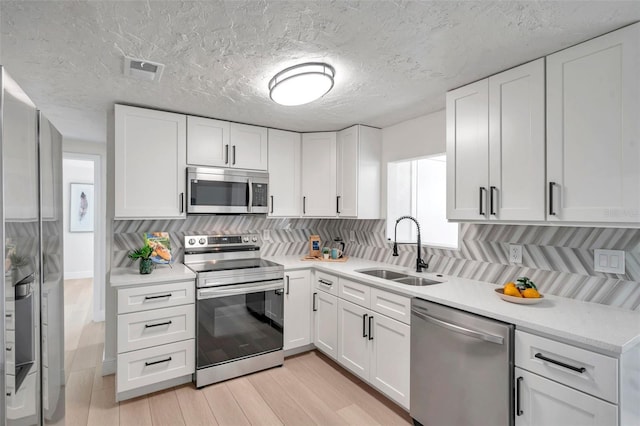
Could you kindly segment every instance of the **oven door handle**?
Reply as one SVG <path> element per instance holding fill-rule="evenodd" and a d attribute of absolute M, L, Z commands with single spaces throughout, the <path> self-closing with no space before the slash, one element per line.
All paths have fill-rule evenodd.
<path fill-rule="evenodd" d="M 227 286 L 202 289 L 198 289 L 197 299 L 199 300 L 223 297 L 246 294 L 265 291 L 284 289 L 284 280 L 270 280 L 272 281 L 267 281 L 255 283 L 251 283 Z"/>

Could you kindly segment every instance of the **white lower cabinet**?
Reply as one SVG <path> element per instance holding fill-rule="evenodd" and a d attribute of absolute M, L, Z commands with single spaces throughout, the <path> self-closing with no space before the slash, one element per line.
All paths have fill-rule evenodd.
<path fill-rule="evenodd" d="M 568 426 L 572 425 L 579 426 L 609 426 L 618 424 L 618 410 L 617 406 L 532 373 L 516 367 L 515 371 L 516 389 L 516 407 L 515 426 L 559 425 Z"/>
<path fill-rule="evenodd" d="M 284 317 L 284 350 L 288 350 L 307 345 L 311 343 L 311 318 L 310 314 L 311 300 L 311 278 L 309 269 L 301 271 L 285 271 Z"/>
<path fill-rule="evenodd" d="M 405 408 L 409 408 L 410 368 L 409 364 L 410 344 L 410 326 L 342 299 L 338 300 L 338 362 L 346 368 L 372 385 L 393 400 Z"/>
<path fill-rule="evenodd" d="M 117 350 L 116 401 L 120 401 L 184 383 L 191 380 L 191 376 L 195 371 L 195 283 L 194 279 L 117 288 Z"/>
<path fill-rule="evenodd" d="M 338 324 L 337 320 L 338 308 L 338 297 L 317 289 L 313 292 L 313 304 L 312 308 L 314 315 L 314 346 L 335 360 L 337 358 L 338 336 Z"/>

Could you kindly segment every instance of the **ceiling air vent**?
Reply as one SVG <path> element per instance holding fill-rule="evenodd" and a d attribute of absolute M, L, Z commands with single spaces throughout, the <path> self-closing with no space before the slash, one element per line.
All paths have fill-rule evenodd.
<path fill-rule="evenodd" d="M 159 81 L 165 65 L 158 63 L 124 56 L 124 75 L 141 80 L 152 81 Z"/>

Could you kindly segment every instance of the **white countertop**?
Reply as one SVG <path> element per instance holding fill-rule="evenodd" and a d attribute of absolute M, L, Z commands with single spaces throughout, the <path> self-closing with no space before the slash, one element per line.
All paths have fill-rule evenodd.
<path fill-rule="evenodd" d="M 110 286 L 117 287 L 135 285 L 160 284 L 170 282 L 190 280 L 195 280 L 196 274 L 181 263 L 177 263 L 170 266 L 160 264 L 156 265 L 151 274 L 140 274 L 138 264 L 137 262 L 130 267 L 112 269 L 110 276 Z"/>
<path fill-rule="evenodd" d="M 418 274 L 411 270 L 377 262 L 353 258 L 343 263 L 314 261 L 301 261 L 302 255 L 294 256 L 273 256 L 264 258 L 283 265 L 286 270 L 304 269 L 311 268 L 330 273 L 338 273 L 348 277 L 392 292 L 409 296 L 414 296 L 513 324 L 519 329 L 533 332 L 608 354 L 617 355 L 627 351 L 640 343 L 640 313 L 619 308 L 549 295 L 540 303 L 535 305 L 520 305 L 503 301 L 495 294 L 494 289 L 499 287 L 494 284 L 478 281 L 447 276 L 439 278 L 433 273 L 425 272 Z M 446 280 L 446 283 L 422 287 L 409 286 L 355 272 L 356 269 L 379 268 L 392 270 L 439 280 Z"/>

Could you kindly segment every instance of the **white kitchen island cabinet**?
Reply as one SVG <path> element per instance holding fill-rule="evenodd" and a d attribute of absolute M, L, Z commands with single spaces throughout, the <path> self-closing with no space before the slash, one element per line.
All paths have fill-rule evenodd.
<path fill-rule="evenodd" d="M 121 105 L 115 105 L 115 189 L 115 219 L 155 218 L 176 219 L 185 219 L 186 115 Z"/>
<path fill-rule="evenodd" d="M 269 217 L 297 217 L 301 215 L 301 135 L 298 133 L 272 129 L 268 129 L 268 161 L 269 183 Z"/>
<path fill-rule="evenodd" d="M 311 334 L 312 327 L 311 326 L 311 274 L 309 270 L 304 270 L 300 271 L 285 271 L 284 314 L 284 351 L 306 346 L 312 343 Z"/>
<path fill-rule="evenodd" d="M 640 24 L 635 24 L 547 56 L 547 217 L 548 221 L 577 222 L 612 222 L 635 223 L 640 222 L 640 126 Z"/>
<path fill-rule="evenodd" d="M 544 220 L 545 172 L 544 59 L 539 59 L 454 90 L 447 93 L 447 217 L 452 220 L 486 221 L 491 220 Z"/>
<path fill-rule="evenodd" d="M 336 217 L 337 213 L 336 182 L 337 144 L 335 132 L 323 132 L 319 133 L 307 133 L 302 135 L 302 215 L 314 217 Z"/>

